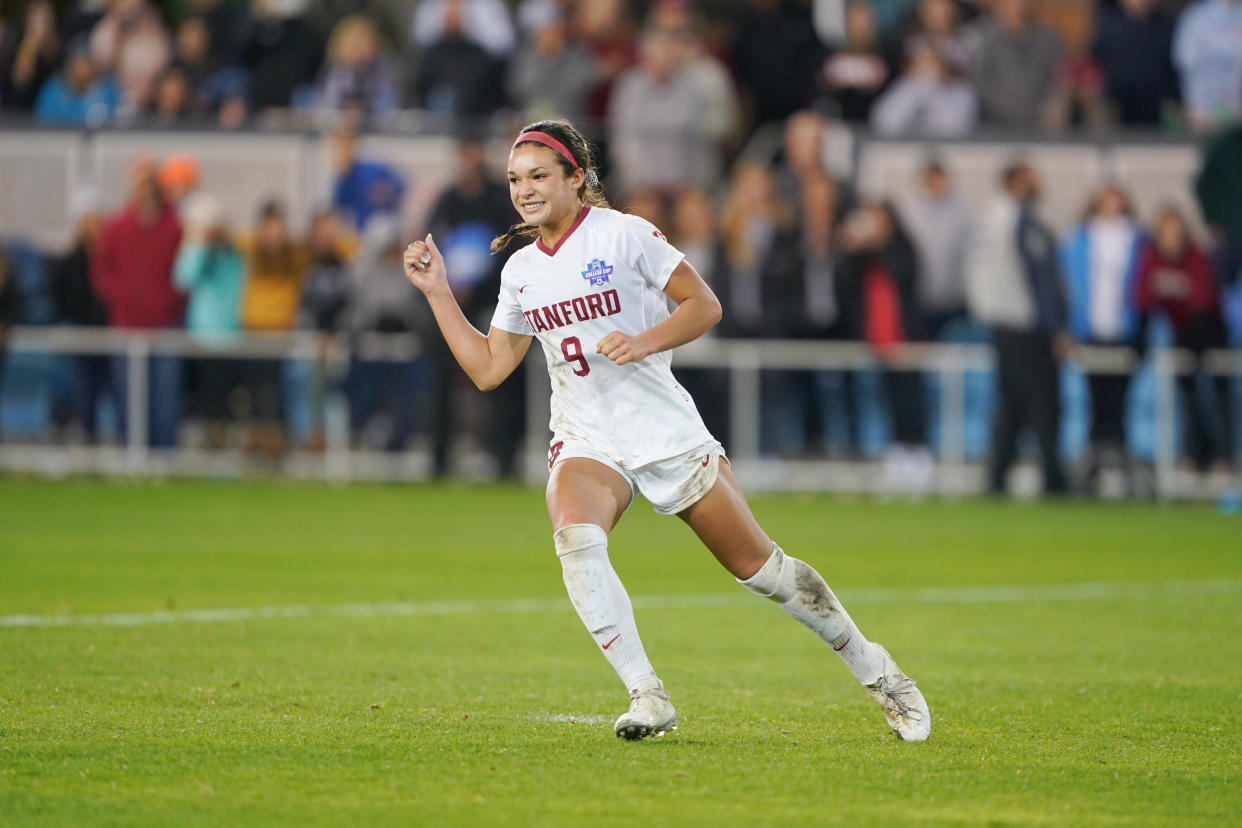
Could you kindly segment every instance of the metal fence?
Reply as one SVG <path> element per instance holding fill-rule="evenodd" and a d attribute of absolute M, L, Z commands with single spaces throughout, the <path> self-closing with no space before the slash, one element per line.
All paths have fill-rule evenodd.
<path fill-rule="evenodd" d="M 374 361 L 411 361 L 422 352 L 418 338 L 407 334 L 376 334 L 326 341 L 310 332 L 206 338 L 171 330 L 132 331 L 51 326 L 14 328 L 9 344 L 10 355 L 106 355 L 126 361 L 128 380 L 125 385 L 128 426 L 124 445 L 66 445 L 45 434 L 0 444 L 0 469 L 44 474 L 95 473 L 126 475 L 236 476 L 256 472 L 314 479 L 421 479 L 429 473 L 427 450 L 422 447 L 393 455 L 352 447 L 349 410 L 339 389 L 327 394 L 318 413 L 324 425 L 323 451 L 290 451 L 277 466 L 251 467 L 239 449 L 198 449 L 182 445 L 169 449 L 148 448 L 149 357 L 264 359 L 319 363 L 339 378 L 354 357 Z M 769 371 L 868 372 L 881 367 L 872 351 L 863 343 L 704 339 L 678 349 L 673 362 L 678 369 L 716 369 L 726 373 L 729 434 L 722 435 L 736 471 L 750 488 L 884 492 L 885 486 L 875 462 L 767 457 L 760 450 L 761 421 L 766 412 L 761 377 Z M 885 367 L 921 371 L 938 386 L 936 465 L 927 491 L 963 495 L 982 489 L 983 464 L 966 449 L 968 383 L 988 382 L 994 363 L 990 346 L 979 344 L 910 344 L 884 363 Z M 1211 491 L 1179 466 L 1177 374 L 1192 370 L 1192 355 L 1170 349 L 1154 349 L 1141 366 L 1130 349 L 1077 348 L 1071 363 L 1088 373 L 1130 373 L 1140 368 L 1151 373 L 1154 397 L 1152 466 L 1155 494 L 1163 498 L 1201 496 L 1238 486 L 1238 478 L 1218 480 Z M 524 476 L 533 482 L 545 479 L 549 388 L 542 357 L 528 356 L 527 430 L 522 451 Z M 1242 376 L 1242 350 L 1211 352 L 1207 357 L 1208 370 L 1217 375 Z M 1032 490 L 1030 480 L 1018 490 Z"/>

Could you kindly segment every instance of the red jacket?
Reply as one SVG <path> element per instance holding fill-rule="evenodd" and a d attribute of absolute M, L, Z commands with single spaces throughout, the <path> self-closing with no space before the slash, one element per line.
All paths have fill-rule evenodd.
<path fill-rule="evenodd" d="M 129 206 L 108 220 L 100 235 L 91 258 L 91 282 L 107 312 L 109 326 L 134 328 L 147 327 L 155 328 L 178 327 L 182 324 L 186 297 L 173 285 L 172 272 L 182 233 L 180 221 L 170 207 L 162 207 L 157 217 L 149 223 L 142 222 L 133 206 Z"/>
<path fill-rule="evenodd" d="M 1179 337 L 1187 332 L 1192 320 L 1217 310 L 1219 302 L 1210 262 L 1194 245 L 1188 245 L 1178 260 L 1167 260 L 1152 244 L 1146 243 L 1141 253 L 1136 284 L 1138 306 L 1141 312 L 1164 311 Z"/>

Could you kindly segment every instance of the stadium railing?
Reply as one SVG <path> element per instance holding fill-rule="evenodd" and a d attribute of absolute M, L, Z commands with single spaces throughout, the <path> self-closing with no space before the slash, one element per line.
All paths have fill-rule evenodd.
<path fill-rule="evenodd" d="M 0 469 L 38 473 L 99 473 L 129 475 L 241 475 L 255 470 L 236 449 L 149 448 L 147 415 L 149 399 L 148 356 L 319 361 L 338 379 L 354 357 L 371 361 L 411 361 L 422 352 L 418 337 L 408 334 L 370 334 L 326 340 L 313 332 L 209 337 L 171 330 L 126 331 L 62 326 L 25 326 L 10 331 L 9 356 L 20 354 L 97 355 L 125 358 L 130 380 L 126 385 L 129 428 L 124 446 L 63 445 L 47 435 L 0 444 Z M 883 366 L 866 344 L 847 342 L 706 339 L 678 348 L 673 362 L 678 369 L 718 369 L 727 372 L 729 428 L 726 445 L 733 465 L 751 487 L 793 490 L 885 491 L 874 462 L 795 460 L 764 456 L 759 448 L 763 412 L 762 371 L 873 371 Z M 992 348 L 978 344 L 911 344 L 884 360 L 883 367 L 915 370 L 939 379 L 937 464 L 928 490 L 944 494 L 969 494 L 982 489 L 982 463 L 967 454 L 965 443 L 967 377 L 993 371 Z M 276 470 L 288 476 L 337 480 L 362 479 L 418 479 L 428 475 L 429 463 L 424 448 L 391 456 L 352 447 L 348 408 L 341 391 L 331 391 L 323 402 L 324 443 L 323 452 L 292 451 Z M 1147 361 L 1154 377 L 1154 494 L 1168 499 L 1211 494 L 1179 466 L 1176 376 L 1193 368 L 1191 354 L 1171 349 L 1153 349 Z M 542 480 L 546 462 L 549 387 L 542 359 L 532 353 L 528 367 L 527 422 L 523 460 L 527 479 Z M 1075 350 L 1071 362 L 1087 373 L 1132 373 L 1138 366 L 1134 352 L 1123 348 L 1080 347 Z M 1207 369 L 1217 375 L 1242 376 L 1242 349 L 1210 352 Z M 1218 488 L 1238 485 L 1237 477 L 1221 482 Z"/>

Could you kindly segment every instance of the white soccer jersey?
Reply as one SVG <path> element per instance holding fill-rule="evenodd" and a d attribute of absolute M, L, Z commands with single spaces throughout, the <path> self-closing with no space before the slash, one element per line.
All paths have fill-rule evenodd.
<path fill-rule="evenodd" d="M 610 209 L 585 207 L 576 223 L 552 250 L 539 240 L 514 254 L 504 267 L 493 326 L 513 333 L 537 336 L 544 346 L 552 387 L 550 428 L 558 440 L 583 440 L 627 469 L 676 455 L 712 440 L 694 404 L 672 375 L 670 352 L 656 353 L 641 361 L 620 366 L 595 351 L 598 341 L 615 330 L 634 336 L 669 318 L 669 305 L 663 289 L 683 257 L 650 222 Z"/>

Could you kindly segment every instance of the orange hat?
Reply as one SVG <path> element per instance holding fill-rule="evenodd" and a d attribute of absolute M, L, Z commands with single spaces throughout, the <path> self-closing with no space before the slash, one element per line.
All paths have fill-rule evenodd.
<path fill-rule="evenodd" d="M 182 192 L 190 191 L 197 186 L 199 178 L 199 164 L 195 158 L 186 154 L 179 154 L 168 157 L 160 166 L 158 172 L 158 180 L 162 190 L 178 190 Z"/>

